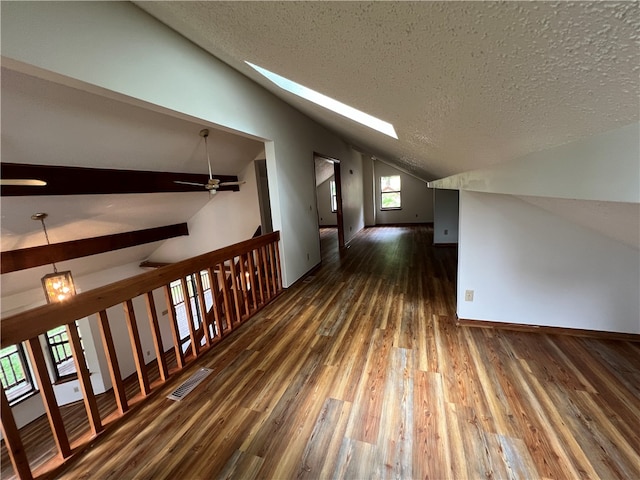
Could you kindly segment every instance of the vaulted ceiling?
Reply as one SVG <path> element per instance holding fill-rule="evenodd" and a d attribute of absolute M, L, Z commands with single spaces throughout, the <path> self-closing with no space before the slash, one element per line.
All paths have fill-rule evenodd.
<path fill-rule="evenodd" d="M 640 12 L 634 2 L 143 2 L 133 3 L 357 147 L 429 180 L 497 163 L 639 121 Z M 2 68 L 2 162 L 200 173 L 206 173 L 203 141 L 197 132 L 214 126 L 71 88 Z M 211 199 L 206 192 L 155 194 L 151 202 L 146 195 L 63 197 L 2 197 L 2 251 L 44 243 L 39 224 L 30 220 L 30 214 L 43 210 L 51 214 L 48 222 L 53 242 L 183 222 Z M 387 137 L 281 90 L 245 64 L 247 60 L 393 124 L 399 139 Z M 238 175 L 263 149 L 262 141 L 215 129 L 209 140 L 216 173 Z M 118 260 L 103 261 L 100 265 L 116 264 L 147 256 L 157 244 L 133 248 Z"/>
<path fill-rule="evenodd" d="M 637 2 L 182 2 L 141 2 L 134 3 L 195 43 L 353 143 L 382 158 L 399 163 L 428 180 L 509 160 L 523 155 L 626 125 L 638 121 L 640 12 Z M 244 64 L 246 60 L 393 124 L 398 134 L 398 140 L 380 134 L 285 92 Z"/>

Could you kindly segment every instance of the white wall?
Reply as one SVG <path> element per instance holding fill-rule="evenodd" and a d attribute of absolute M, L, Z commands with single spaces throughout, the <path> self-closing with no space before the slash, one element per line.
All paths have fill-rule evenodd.
<path fill-rule="evenodd" d="M 491 321 L 640 334 L 640 305 L 637 298 L 640 287 L 640 257 L 637 249 L 590 229 L 572 223 L 547 211 L 512 196 L 461 191 L 460 196 L 460 228 L 457 305 L 459 318 Z M 465 290 L 474 290 L 473 302 L 464 301 Z"/>
<path fill-rule="evenodd" d="M 320 226 L 337 226 L 337 214 L 331 210 L 331 191 L 330 186 L 331 182 L 335 180 L 335 176 L 331 176 L 329 179 L 323 182 L 316 188 L 317 196 L 318 221 Z"/>
<path fill-rule="evenodd" d="M 350 148 L 349 154 L 341 161 L 342 202 L 343 210 L 343 219 L 345 243 L 348 243 L 358 232 L 364 228 L 363 195 L 363 173 L 362 158 L 360 153 Z"/>
<path fill-rule="evenodd" d="M 373 169 L 375 181 L 375 206 L 376 224 L 381 225 L 390 224 L 413 223 L 426 223 L 433 222 L 433 194 L 432 189 L 428 188 L 425 182 L 395 168 L 381 161 L 374 161 L 374 167 Z M 401 179 L 401 202 L 402 208 L 399 210 L 380 210 L 381 195 L 380 188 L 380 177 L 390 175 L 400 175 Z"/>
<path fill-rule="evenodd" d="M 122 2 L 2 2 L 2 44 L 3 66 L 180 117 L 201 120 L 204 125 L 217 125 L 265 140 L 265 145 L 274 230 L 281 230 L 281 245 L 284 285 L 289 286 L 320 261 L 315 202 L 313 152 L 320 152 L 348 164 L 353 162 L 351 150 L 339 137 L 309 119 L 236 71 L 205 52 L 133 5 Z M 359 227 L 354 215 L 353 233 Z"/>
<path fill-rule="evenodd" d="M 560 146 L 532 153 L 520 158 L 491 167 L 462 173 L 429 183 L 436 188 L 457 189 L 481 192 L 600 201 L 640 203 L 640 124 L 635 123 L 630 125 Z"/>
<path fill-rule="evenodd" d="M 371 155 L 362 154 L 363 176 L 363 200 L 364 222 L 366 226 L 375 226 L 376 222 L 376 212 L 375 189 L 374 160 Z"/>
<path fill-rule="evenodd" d="M 455 190 L 445 190 L 433 189 L 434 199 L 434 244 L 443 244 L 458 243 L 459 204 L 459 192 Z"/>

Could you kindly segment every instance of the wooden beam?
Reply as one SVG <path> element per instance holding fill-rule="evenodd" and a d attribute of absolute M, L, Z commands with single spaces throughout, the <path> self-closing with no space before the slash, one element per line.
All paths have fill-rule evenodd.
<path fill-rule="evenodd" d="M 207 193 L 204 187 L 193 186 L 174 183 L 180 181 L 206 184 L 209 178 L 206 174 L 128 170 L 25 164 L 3 163 L 0 166 L 0 178 L 5 179 L 35 179 L 45 181 L 48 185 L 35 187 L 29 186 L 0 186 L 0 195 L 5 196 L 77 195 L 102 194 L 152 193 L 165 192 L 200 192 Z M 239 177 L 231 175 L 220 175 L 214 174 L 214 178 L 220 179 L 221 182 L 237 182 Z M 238 186 L 219 187 L 219 191 L 240 191 Z"/>
<path fill-rule="evenodd" d="M 186 223 L 178 224 L 135 231 L 103 236 L 58 243 L 54 244 L 2 252 L 0 256 L 2 274 L 53 263 L 107 252 L 167 239 L 188 234 L 188 227 Z"/>

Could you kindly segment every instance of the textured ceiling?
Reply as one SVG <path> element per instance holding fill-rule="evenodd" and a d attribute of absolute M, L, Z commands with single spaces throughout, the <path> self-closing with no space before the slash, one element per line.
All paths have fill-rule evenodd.
<path fill-rule="evenodd" d="M 225 62 L 261 84 L 302 111 L 336 131 L 353 144 L 390 161 L 398 162 L 428 180 L 500 162 L 638 121 L 640 15 L 637 2 L 142 2 L 137 5 Z M 388 138 L 281 91 L 244 64 L 247 60 L 394 124 L 400 140 Z"/>

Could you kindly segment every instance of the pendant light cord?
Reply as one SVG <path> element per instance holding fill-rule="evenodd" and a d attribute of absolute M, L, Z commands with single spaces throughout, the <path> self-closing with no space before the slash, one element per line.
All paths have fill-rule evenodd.
<path fill-rule="evenodd" d="M 50 242 L 47 229 L 44 220 L 44 218 L 40 218 L 40 220 L 42 224 L 46 240 L 48 245 L 50 246 Z M 56 265 L 54 262 L 52 262 L 54 273 L 58 273 Z"/>

